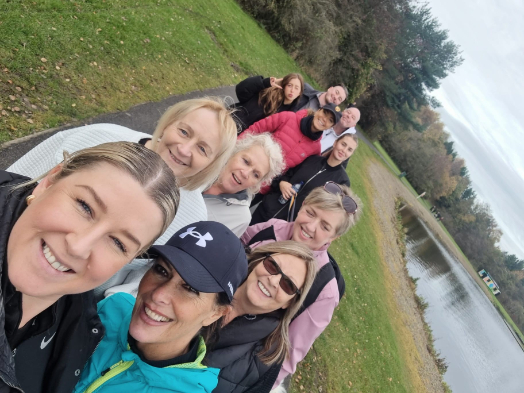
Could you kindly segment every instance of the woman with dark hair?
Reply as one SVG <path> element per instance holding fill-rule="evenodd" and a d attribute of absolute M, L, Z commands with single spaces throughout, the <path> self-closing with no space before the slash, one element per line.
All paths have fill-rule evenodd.
<path fill-rule="evenodd" d="M 292 73 L 287 75 L 283 78 L 277 79 L 273 77 L 267 78 L 260 76 L 250 77 L 239 83 L 236 87 L 236 94 L 239 102 L 233 106 L 238 110 L 234 114 L 238 124 L 239 134 L 256 122 L 266 117 L 279 112 L 286 111 L 297 112 L 297 104 L 304 89 L 304 81 L 302 76 L 297 73 Z"/>
<path fill-rule="evenodd" d="M 176 213 L 179 201 L 178 185 L 174 174 L 158 154 L 138 144 L 125 142 L 103 144 L 73 153 L 36 183 L 25 177 L 0 170 L 0 391 L 70 393 L 78 380 L 81 370 L 104 335 L 104 329 L 97 315 L 92 289 L 104 282 L 136 256 L 141 254 L 166 230 Z"/>
<path fill-rule="evenodd" d="M 202 362 L 206 354 L 206 343 L 215 339 L 223 318 L 231 308 L 231 303 L 237 289 L 245 279 L 247 272 L 247 261 L 243 246 L 237 237 L 221 223 L 201 221 L 180 229 L 166 244 L 153 246 L 148 252 L 155 258 L 154 264 L 141 281 L 136 299 L 126 293 L 118 293 L 101 301 L 98 306 L 99 315 L 106 329 L 106 334 L 84 369 L 74 392 L 118 393 L 123 392 L 180 392 L 211 392 L 217 384 L 218 369 L 205 366 Z"/>
<path fill-rule="evenodd" d="M 283 175 L 275 179 L 268 194 L 266 194 L 252 216 L 251 225 L 257 224 L 275 218 L 290 221 L 295 221 L 304 200 L 312 190 L 323 185 L 329 181 L 350 187 L 350 180 L 342 164 L 352 156 L 358 146 L 358 137 L 354 134 L 344 134 L 334 143 L 333 148 L 326 157 L 316 155 L 308 157 L 304 162 L 295 167 L 290 169 Z M 292 186 L 296 184 L 302 184 L 297 193 Z"/>

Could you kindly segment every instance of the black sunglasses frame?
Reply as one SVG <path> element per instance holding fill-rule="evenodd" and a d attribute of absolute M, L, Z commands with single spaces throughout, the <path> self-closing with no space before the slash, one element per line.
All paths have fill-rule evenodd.
<path fill-rule="evenodd" d="M 272 254 L 267 254 L 262 258 L 262 263 L 267 272 L 272 275 L 276 275 L 280 274 L 281 278 L 279 281 L 279 285 L 285 293 L 291 296 L 294 295 L 301 295 L 301 291 L 291 279 L 286 275 L 282 271 L 278 263 L 273 258 Z M 292 293 L 288 293 L 282 286 L 282 279 L 287 281 L 290 286 L 291 290 L 295 291 Z M 266 265 L 266 261 L 269 261 L 277 271 L 276 273 L 271 273 L 268 269 Z"/>
<path fill-rule="evenodd" d="M 358 209 L 358 205 L 354 199 L 347 195 L 343 193 L 343 191 L 339 184 L 332 181 L 327 181 L 323 187 L 326 192 L 335 195 L 342 195 L 342 203 L 345 210 L 347 214 L 351 214 L 355 215 Z M 329 186 L 332 186 L 336 188 L 337 192 L 328 189 Z M 354 205 L 354 209 L 352 209 L 348 206 Z"/>

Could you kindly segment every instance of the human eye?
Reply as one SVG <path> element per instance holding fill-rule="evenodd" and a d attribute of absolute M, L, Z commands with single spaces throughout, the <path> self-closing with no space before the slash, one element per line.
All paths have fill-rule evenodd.
<path fill-rule="evenodd" d="M 260 174 L 258 173 L 254 173 L 254 177 L 257 179 L 261 178 L 260 177 Z"/>
<path fill-rule="evenodd" d="M 198 295 L 200 294 L 200 292 L 192 287 L 186 283 L 186 284 L 183 285 L 183 288 L 188 292 Z"/>
<path fill-rule="evenodd" d="M 155 263 L 153 267 L 153 270 L 157 275 L 165 277 L 168 277 L 168 271 L 159 263 Z"/>
<path fill-rule="evenodd" d="M 127 253 L 127 250 L 125 246 L 119 239 L 115 237 L 111 237 L 112 240 L 117 247 L 118 248 L 125 254 Z"/>
<path fill-rule="evenodd" d="M 207 156 L 207 152 L 204 146 L 199 146 L 199 149 L 202 154 L 206 156 Z"/>
<path fill-rule="evenodd" d="M 313 215 L 314 215 L 312 211 L 308 209 L 306 209 L 306 214 L 307 212 L 308 216 L 313 217 Z"/>
<path fill-rule="evenodd" d="M 243 160 L 244 164 L 249 165 L 249 161 L 245 158 L 243 158 Z"/>
<path fill-rule="evenodd" d="M 181 128 L 179 128 L 179 132 L 181 135 L 186 137 L 190 135 L 189 134 L 185 129 Z"/>
<path fill-rule="evenodd" d="M 83 200 L 79 198 L 77 198 L 76 201 L 78 205 L 85 215 L 92 217 L 94 216 L 94 213 L 89 204 Z"/>

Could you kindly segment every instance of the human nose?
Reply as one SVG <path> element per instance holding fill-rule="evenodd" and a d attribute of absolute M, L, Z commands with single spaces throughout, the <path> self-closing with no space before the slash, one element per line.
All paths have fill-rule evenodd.
<path fill-rule="evenodd" d="M 151 297 L 154 303 L 161 305 L 159 304 L 165 305 L 170 303 L 171 293 L 171 292 L 165 283 L 163 284 L 165 285 L 160 285 L 153 290 L 152 293 Z"/>
<path fill-rule="evenodd" d="M 188 143 L 183 143 L 179 144 L 177 148 L 180 155 L 187 157 L 191 156 L 191 149 L 192 147 L 190 142 L 186 142 Z"/>
<path fill-rule="evenodd" d="M 66 241 L 66 248 L 69 255 L 75 258 L 84 260 L 88 259 L 96 244 L 100 237 L 99 231 L 93 228 L 88 229 L 83 231 L 77 232 L 72 232 L 66 235 L 65 239 Z"/>
<path fill-rule="evenodd" d="M 281 273 L 276 273 L 278 274 L 272 275 L 269 278 L 270 283 L 275 289 L 278 288 L 280 281 L 282 277 Z"/>

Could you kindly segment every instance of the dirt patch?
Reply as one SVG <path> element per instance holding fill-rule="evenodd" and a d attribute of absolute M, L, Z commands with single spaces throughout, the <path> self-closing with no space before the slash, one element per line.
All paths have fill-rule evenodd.
<path fill-rule="evenodd" d="M 404 355 L 408 360 L 406 365 L 410 373 L 414 391 L 436 393 L 444 392 L 440 374 L 433 358 L 428 349 L 429 345 L 425 331 L 423 318 L 415 299 L 411 282 L 405 267 L 405 262 L 397 242 L 397 214 L 395 202 L 397 198 L 402 198 L 430 227 L 434 231 L 442 230 L 429 213 L 391 172 L 381 164 L 373 161 L 368 167 L 368 173 L 373 191 L 373 207 L 377 214 L 381 230 L 380 243 L 381 251 L 386 267 L 387 284 L 391 289 L 394 299 L 389 299 L 399 311 L 397 319 L 392 322 L 397 332 Z M 429 224 L 433 220 L 433 225 Z"/>

